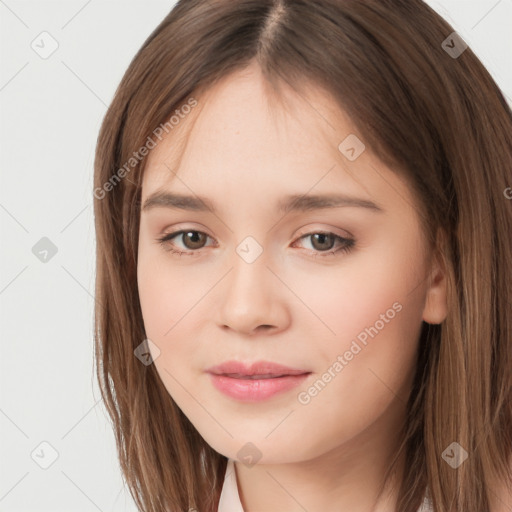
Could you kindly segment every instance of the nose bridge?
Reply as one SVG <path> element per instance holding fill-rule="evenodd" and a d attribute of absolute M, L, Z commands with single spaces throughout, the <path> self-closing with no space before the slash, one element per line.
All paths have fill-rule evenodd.
<path fill-rule="evenodd" d="M 268 278 L 270 273 L 267 267 L 268 261 L 268 256 L 261 245 L 253 239 L 244 239 L 236 248 L 231 260 L 233 269 L 231 273 L 228 294 L 230 301 L 230 310 L 235 311 L 254 310 L 269 302 L 269 285 Z"/>
<path fill-rule="evenodd" d="M 245 331 L 251 331 L 261 325 L 269 325 L 276 326 L 279 322 L 280 311 L 282 307 L 279 303 L 279 297 L 277 297 L 275 284 L 271 281 L 276 279 L 267 266 L 269 262 L 268 254 L 258 242 L 252 237 L 246 237 L 236 248 L 230 262 L 232 269 L 227 278 L 227 282 L 224 289 L 221 310 L 221 323 L 236 330 Z"/>

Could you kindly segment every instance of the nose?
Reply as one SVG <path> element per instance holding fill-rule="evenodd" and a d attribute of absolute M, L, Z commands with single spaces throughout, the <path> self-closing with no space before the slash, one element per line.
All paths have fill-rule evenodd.
<path fill-rule="evenodd" d="M 267 260 L 262 254 L 255 262 L 248 263 L 236 254 L 232 260 L 232 267 L 219 290 L 219 323 L 223 329 L 230 329 L 239 333 L 250 335 L 268 331 L 273 333 L 285 329 L 290 319 L 287 303 L 287 289 L 274 270 L 269 268 Z"/>

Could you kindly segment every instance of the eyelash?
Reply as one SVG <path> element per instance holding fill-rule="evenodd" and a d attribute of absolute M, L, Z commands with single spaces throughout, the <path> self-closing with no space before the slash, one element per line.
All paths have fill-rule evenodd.
<path fill-rule="evenodd" d="M 315 231 L 303 235 L 296 240 L 300 240 L 316 234 L 331 235 L 336 239 L 345 244 L 337 249 L 324 251 L 313 251 L 312 257 L 322 257 L 335 256 L 339 253 L 349 253 L 355 245 L 355 240 L 350 238 L 345 238 L 328 231 Z M 170 243 L 172 239 L 179 235 L 187 233 L 198 233 L 206 235 L 206 233 L 196 230 L 182 230 L 167 234 L 156 240 L 163 246 L 165 250 L 179 256 L 185 255 L 186 256 L 194 256 L 194 253 L 198 253 L 201 249 L 195 250 L 183 251 L 174 249 Z"/>

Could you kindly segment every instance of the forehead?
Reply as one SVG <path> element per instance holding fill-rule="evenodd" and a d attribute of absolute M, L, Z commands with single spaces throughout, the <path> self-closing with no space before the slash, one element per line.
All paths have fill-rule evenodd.
<path fill-rule="evenodd" d="M 194 97 L 198 104 L 172 128 L 149 154 L 143 178 L 142 199 L 161 188 L 171 189 L 183 193 L 237 198 L 242 201 L 280 191 L 299 194 L 320 186 L 323 191 L 336 188 L 344 192 L 365 192 L 371 196 L 384 193 L 375 186 L 375 180 L 382 182 L 382 175 L 376 175 L 376 165 L 383 173 L 382 165 L 366 146 L 360 157 L 351 162 L 340 149 L 340 143 L 358 136 L 353 123 L 327 92 L 314 86 L 304 87 L 299 93 L 284 84 L 280 97 L 275 97 L 257 67 L 250 67 L 227 77 Z"/>

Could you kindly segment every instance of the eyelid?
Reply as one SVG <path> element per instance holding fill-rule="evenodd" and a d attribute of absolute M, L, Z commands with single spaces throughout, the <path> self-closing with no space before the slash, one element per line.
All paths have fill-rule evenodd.
<path fill-rule="evenodd" d="M 349 239 L 353 239 L 354 237 L 350 232 L 346 230 L 342 230 L 338 228 L 331 227 L 325 228 L 318 228 L 314 227 L 301 228 L 298 235 L 295 236 L 295 238 L 300 237 L 304 235 L 319 233 L 330 233 L 343 238 Z M 341 234 L 337 231 L 342 231 L 343 233 Z"/>
<path fill-rule="evenodd" d="M 308 227 L 300 228 L 299 232 L 293 236 L 294 240 L 305 235 L 320 233 L 329 233 L 345 238 L 350 239 L 355 237 L 347 230 L 341 230 L 340 228 L 328 227 L 314 227 Z M 185 231 L 189 231 L 198 232 L 206 235 L 213 239 L 215 238 L 207 232 L 209 231 L 203 225 L 199 228 L 187 226 L 183 227 L 179 223 L 167 232 L 167 228 L 163 230 L 160 236 L 164 237 L 170 234 L 176 235 L 180 232 Z M 341 231 L 341 234 L 336 231 Z"/>

